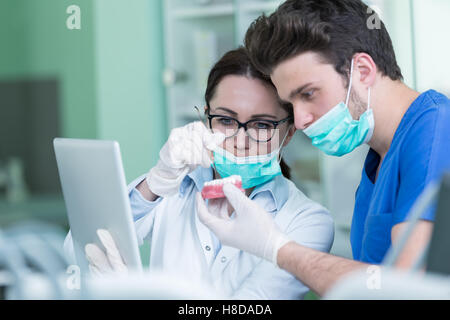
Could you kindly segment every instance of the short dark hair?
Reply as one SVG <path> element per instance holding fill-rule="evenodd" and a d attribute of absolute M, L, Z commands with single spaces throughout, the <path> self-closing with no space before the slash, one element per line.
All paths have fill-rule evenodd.
<path fill-rule="evenodd" d="M 287 0 L 272 14 L 268 17 L 263 15 L 252 23 L 246 34 L 245 44 L 253 64 L 266 75 L 270 75 L 279 64 L 290 58 L 309 51 L 318 53 L 325 62 L 334 65 L 336 71 L 347 78 L 352 57 L 357 53 L 364 52 L 371 56 L 380 72 L 394 81 L 404 79 L 397 63 L 391 39 L 385 27 L 384 23 L 380 20 L 379 28 L 369 28 L 367 23 L 369 18 L 376 13 L 360 0 Z"/>
<path fill-rule="evenodd" d="M 265 75 L 254 67 L 247 52 L 243 46 L 224 54 L 224 56 L 211 68 L 208 78 L 207 87 L 205 93 L 205 101 L 209 112 L 210 102 L 213 98 L 217 87 L 224 78 L 229 75 L 233 75 L 244 76 L 250 79 L 257 79 L 268 85 L 268 86 L 274 88 L 273 89 L 276 94 L 276 89 L 269 76 Z M 287 179 L 291 178 L 290 169 L 283 159 L 281 159 L 280 165 L 282 173 Z M 280 106 L 288 112 L 293 118 L 293 112 L 292 105 L 288 103 L 283 103 L 279 99 Z"/>

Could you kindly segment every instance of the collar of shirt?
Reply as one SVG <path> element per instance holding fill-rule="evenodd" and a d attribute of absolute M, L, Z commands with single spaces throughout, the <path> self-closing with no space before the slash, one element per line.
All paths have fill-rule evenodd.
<path fill-rule="evenodd" d="M 288 199 L 289 187 L 285 178 L 281 175 L 280 175 L 262 185 L 255 187 L 249 198 L 253 200 L 256 200 L 261 203 L 266 211 L 271 212 L 279 211 Z M 187 189 L 193 183 L 194 183 L 198 191 L 202 190 L 204 183 L 213 179 L 213 172 L 212 168 L 206 168 L 200 167 L 185 177 L 180 187 L 180 195 L 184 196 Z"/>

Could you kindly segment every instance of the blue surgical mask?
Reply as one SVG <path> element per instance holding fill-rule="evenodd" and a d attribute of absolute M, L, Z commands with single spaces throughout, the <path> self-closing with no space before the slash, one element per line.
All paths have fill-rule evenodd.
<path fill-rule="evenodd" d="M 313 145 L 329 155 L 336 156 L 342 156 L 348 154 L 361 145 L 370 141 L 372 137 L 375 125 L 373 112 L 370 106 L 370 87 L 368 91 L 368 104 L 367 111 L 361 115 L 359 120 L 354 120 L 349 110 L 348 105 L 352 84 L 353 64 L 352 59 L 349 88 L 347 94 L 346 103 L 342 102 L 337 105 L 321 118 L 307 128 L 304 132 L 312 141 Z"/>
<path fill-rule="evenodd" d="M 249 189 L 263 184 L 269 181 L 275 177 L 282 174 L 280 165 L 280 161 L 278 156 L 281 150 L 281 147 L 269 154 L 245 157 L 237 157 L 224 149 L 220 148 L 213 152 L 214 156 L 214 166 L 216 170 L 222 178 L 226 178 L 230 176 L 237 175 L 241 176 L 243 189 Z M 281 144 L 282 146 L 287 136 L 287 133 Z"/>

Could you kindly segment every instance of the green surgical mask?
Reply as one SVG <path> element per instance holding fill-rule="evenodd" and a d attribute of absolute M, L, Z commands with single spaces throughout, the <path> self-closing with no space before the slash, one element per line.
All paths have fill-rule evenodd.
<path fill-rule="evenodd" d="M 278 157 L 281 151 L 281 147 L 269 154 L 245 157 L 237 157 L 222 148 L 217 149 L 214 153 L 214 166 L 216 170 L 222 178 L 226 178 L 230 176 L 237 175 L 241 176 L 243 189 L 247 189 L 261 185 L 269 181 L 275 177 L 282 174 L 280 165 L 281 157 Z M 282 146 L 287 136 L 288 132 L 280 145 Z"/>
<path fill-rule="evenodd" d="M 370 106 L 370 87 L 368 94 L 368 104 L 367 111 L 361 115 L 360 120 L 354 120 L 349 110 L 348 105 L 352 85 L 353 63 L 352 59 L 349 88 L 347 95 L 346 103 L 342 102 L 337 105 L 321 118 L 307 128 L 304 132 L 312 141 L 313 145 L 329 155 L 336 156 L 342 156 L 348 154 L 361 145 L 369 142 L 372 137 L 375 125 L 373 112 Z"/>

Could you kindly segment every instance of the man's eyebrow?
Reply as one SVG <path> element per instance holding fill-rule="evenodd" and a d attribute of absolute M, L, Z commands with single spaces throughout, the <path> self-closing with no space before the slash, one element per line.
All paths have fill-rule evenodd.
<path fill-rule="evenodd" d="M 300 87 L 299 87 L 296 89 L 292 90 L 289 96 L 289 99 L 292 100 L 293 100 L 295 96 L 296 96 L 300 93 L 306 88 L 311 85 L 312 85 L 312 83 L 308 83 L 304 85 Z"/>

